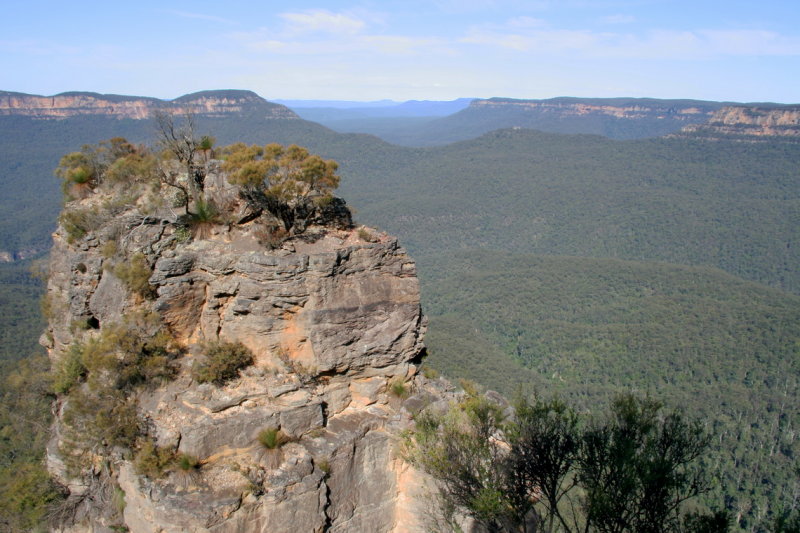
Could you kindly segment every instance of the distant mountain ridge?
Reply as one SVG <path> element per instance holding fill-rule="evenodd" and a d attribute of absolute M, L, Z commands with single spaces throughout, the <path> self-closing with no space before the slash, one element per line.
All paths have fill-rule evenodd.
<path fill-rule="evenodd" d="M 388 142 L 409 146 L 435 146 L 476 138 L 492 131 L 509 128 L 522 128 L 562 134 L 594 134 L 618 140 L 640 139 L 682 134 L 683 128 L 697 128 L 713 119 L 722 109 L 764 109 L 775 115 L 782 115 L 794 106 L 768 103 L 747 104 L 683 99 L 626 98 L 591 98 L 559 97 L 542 100 L 502 98 L 474 99 L 466 108 L 447 116 L 413 122 L 409 120 L 377 123 L 375 119 L 346 123 L 336 121 L 334 116 L 322 116 L 319 110 L 311 110 L 320 115 L 317 121 L 337 131 L 371 133 L 379 136 Z M 729 135 L 739 134 L 739 127 L 754 129 L 744 120 L 733 120 L 726 124 Z M 784 127 L 779 133 L 787 137 L 795 134 L 792 129 Z M 773 135 L 775 130 L 763 130 L 759 135 Z M 761 113 L 755 110 L 742 115 Z M 304 118 L 314 119 L 301 113 Z"/>
<path fill-rule="evenodd" d="M 666 100 L 646 98 L 587 98 L 560 97 L 544 100 L 500 98 L 473 100 L 467 108 L 455 114 L 429 122 L 418 137 L 418 145 L 444 144 L 469 139 L 498 129 L 509 128 L 523 128 L 563 134 L 594 134 L 620 140 L 655 137 L 677 132 L 685 125 L 705 122 L 725 103 L 699 100 Z"/>
<path fill-rule="evenodd" d="M 12 92 L 0 91 L 0 115 L 13 116 L 27 116 L 45 119 L 61 119 L 84 115 L 108 116 L 120 119 L 144 120 L 150 118 L 154 112 L 160 110 L 180 113 L 189 112 L 210 117 L 220 117 L 237 113 L 259 114 L 268 118 L 299 119 L 296 114 L 282 105 L 269 102 L 251 91 L 239 90 L 212 90 L 193 93 L 171 100 L 161 100 L 156 98 L 120 95 L 111 95 L 88 92 L 66 92 L 51 96 L 43 96 Z"/>

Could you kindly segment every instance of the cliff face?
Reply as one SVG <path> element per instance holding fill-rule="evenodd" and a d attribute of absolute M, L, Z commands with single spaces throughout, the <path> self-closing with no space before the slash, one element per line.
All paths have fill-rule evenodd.
<path fill-rule="evenodd" d="M 416 364 L 423 352 L 424 319 L 421 313 L 415 265 L 394 238 L 368 229 L 354 230 L 339 201 L 338 218 L 312 221 L 301 235 L 265 247 L 260 221 L 206 223 L 190 228 L 157 200 L 165 191 L 157 188 L 121 204 L 99 190 L 67 204 L 67 213 L 92 213 L 95 223 L 78 239 L 61 224 L 54 235 L 48 298 L 51 322 L 43 339 L 57 372 L 69 373 L 69 358 L 80 351 L 84 371 L 59 395 L 54 436 L 48 451 L 49 469 L 70 491 L 60 528 L 65 531 L 111 531 L 111 527 L 127 527 L 130 532 L 423 531 L 424 479 L 398 457 L 399 435 L 420 408 L 445 398 L 446 384 L 419 376 Z M 219 342 L 244 344 L 254 359 L 231 380 L 202 383 L 195 371 Z M 240 213 L 242 200 L 221 172 L 212 168 L 206 178 L 205 197 Z M 145 284 L 131 290 L 131 264 L 145 270 Z M 89 424 L 114 426 L 89 443 L 81 432 L 95 431 Z M 135 434 L 121 439 L 118 421 L 131 416 Z M 266 444 L 265 431 L 278 432 L 282 441 L 272 448 Z M 99 417 L 115 401 L 111 422 Z"/>
<path fill-rule="evenodd" d="M 544 100 L 523 100 L 500 98 L 472 101 L 469 107 L 453 115 L 439 119 L 434 124 L 439 134 L 451 141 L 479 135 L 495 129 L 518 127 L 565 134 L 594 134 L 622 140 L 656 137 L 679 131 L 685 124 L 705 122 L 722 104 L 715 102 L 688 100 L 667 100 L 640 98 L 577 98 L 562 97 Z"/>
<path fill-rule="evenodd" d="M 682 129 L 682 134 L 711 138 L 733 137 L 748 138 L 752 140 L 765 140 L 769 138 L 778 138 L 784 140 L 800 139 L 800 106 L 773 106 L 769 107 L 749 106 L 728 106 L 716 111 L 706 123 L 689 125 Z"/>
<path fill-rule="evenodd" d="M 106 116 L 122 119 L 132 119 L 141 120 L 150 118 L 155 111 L 165 111 L 181 114 L 189 112 L 204 116 L 215 117 L 235 113 L 257 113 L 270 118 L 299 119 L 297 115 L 284 106 L 268 102 L 250 91 L 232 91 L 207 91 L 190 94 L 171 101 L 152 98 L 72 92 L 47 97 L 20 93 L 0 92 L 0 115 L 12 115 L 27 116 L 45 119 L 60 119 L 85 115 Z"/>
<path fill-rule="evenodd" d="M 511 109 L 529 113 L 540 113 L 568 117 L 586 117 L 594 115 L 622 119 L 672 119 L 697 122 L 711 116 L 714 107 L 708 102 L 689 102 L 685 103 L 668 101 L 625 99 L 590 99 L 558 98 L 547 100 L 519 100 L 499 99 L 475 100 L 469 106 L 478 109 Z"/>

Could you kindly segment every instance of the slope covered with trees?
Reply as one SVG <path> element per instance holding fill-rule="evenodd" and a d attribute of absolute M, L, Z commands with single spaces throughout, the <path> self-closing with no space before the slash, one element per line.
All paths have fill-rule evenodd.
<path fill-rule="evenodd" d="M 800 411 L 794 399 L 800 391 L 800 298 L 728 275 L 716 269 L 605 259 L 516 255 L 474 249 L 421 261 L 426 309 L 431 321 L 429 363 L 451 376 L 478 380 L 511 396 L 519 390 L 547 395 L 558 393 L 583 412 L 594 412 L 621 392 L 638 391 L 706 421 L 706 430 L 714 436 L 708 465 L 719 482 L 709 499 L 721 502 L 723 492 L 729 493 L 728 506 L 743 529 L 755 529 L 776 511 L 793 506 L 798 479 L 794 467 L 800 448 L 794 432 L 800 421 Z"/>
<path fill-rule="evenodd" d="M 425 309 L 432 319 L 428 338 L 432 365 L 453 376 L 472 377 L 493 388 L 512 393 L 519 387 L 560 392 L 583 409 L 628 389 L 650 392 L 673 407 L 688 406 L 709 419 L 709 428 L 719 435 L 713 469 L 736 496 L 727 503 L 743 527 L 755 529 L 794 494 L 797 414 L 790 400 L 797 384 L 786 378 L 798 375 L 798 301 L 792 294 L 800 292 L 798 146 L 779 143 L 712 142 L 688 139 L 656 139 L 620 142 L 589 135 L 557 135 L 525 130 L 503 130 L 452 145 L 434 148 L 402 148 L 366 135 L 342 135 L 310 122 L 249 116 L 198 117 L 197 131 L 214 135 L 219 142 L 300 144 L 341 164 L 341 192 L 356 209 L 358 220 L 394 233 L 418 261 Z M 0 199 L 0 250 L 47 247 L 60 201 L 58 180 L 51 174 L 62 154 L 102 139 L 121 135 L 136 143 L 154 139 L 154 122 L 79 116 L 58 122 L 0 116 L 0 180 L 6 192 Z M 0 296 L 0 317 L 9 360 L 27 356 L 38 335 L 37 285 L 19 263 L 9 266 Z M 773 287 L 746 282 L 724 274 L 714 268 Z M 696 266 L 685 268 L 652 261 Z"/>
<path fill-rule="evenodd" d="M 404 165 L 379 168 L 368 178 L 350 175 L 344 186 L 365 220 L 399 235 L 417 257 L 447 249 L 482 248 L 528 253 L 668 261 L 674 263 L 715 266 L 739 276 L 794 292 L 800 291 L 800 248 L 796 245 L 800 226 L 800 189 L 797 171 L 800 146 L 784 144 L 749 144 L 661 139 L 620 142 L 593 136 L 562 136 L 526 130 L 500 130 L 474 140 L 422 151 L 404 160 Z"/>

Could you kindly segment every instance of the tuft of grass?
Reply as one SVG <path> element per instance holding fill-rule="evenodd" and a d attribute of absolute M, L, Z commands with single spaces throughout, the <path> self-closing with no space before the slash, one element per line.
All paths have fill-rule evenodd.
<path fill-rule="evenodd" d="M 278 449 L 289 441 L 288 436 L 280 430 L 276 428 L 268 428 L 261 431 L 258 436 L 258 442 L 268 450 L 274 450 Z"/>
<path fill-rule="evenodd" d="M 367 242 L 373 242 L 376 240 L 375 239 L 372 233 L 364 227 L 360 227 L 358 231 L 358 236 L 360 240 Z"/>
<path fill-rule="evenodd" d="M 194 211 L 191 215 L 192 223 L 212 223 L 216 222 L 219 215 L 219 211 L 212 200 L 206 200 L 200 199 L 195 202 Z"/>
<path fill-rule="evenodd" d="M 397 378 L 389 384 L 389 392 L 395 397 L 403 399 L 409 396 L 410 392 L 408 387 L 405 382 L 405 381 L 400 378 Z"/>
<path fill-rule="evenodd" d="M 422 366 L 422 373 L 425 378 L 432 379 L 437 379 L 440 377 L 440 373 L 435 369 L 431 367 L 426 364 Z"/>
<path fill-rule="evenodd" d="M 126 507 L 125 492 L 118 486 L 114 486 L 114 492 L 112 498 L 112 504 L 114 508 L 118 513 L 122 513 Z"/>
<path fill-rule="evenodd" d="M 114 256 L 117 252 L 117 242 L 114 240 L 108 240 L 102 245 L 101 249 L 101 253 L 104 259 L 109 259 Z"/>
<path fill-rule="evenodd" d="M 179 469 L 184 472 L 189 472 L 198 468 L 199 468 L 199 460 L 195 457 L 189 454 L 183 453 L 179 453 L 175 460 L 175 463 L 178 468 Z"/>

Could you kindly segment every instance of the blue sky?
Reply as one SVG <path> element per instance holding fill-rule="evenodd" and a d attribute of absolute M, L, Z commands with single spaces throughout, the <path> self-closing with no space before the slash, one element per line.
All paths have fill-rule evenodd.
<path fill-rule="evenodd" d="M 175 2 L 162 1 L 106 2 L 8 2 L 0 19 L 0 89 L 46 95 L 72 90 L 174 98 L 193 91 L 212 89 L 250 89 L 268 99 L 445 100 L 463 97 L 545 98 L 559 96 L 607 97 L 622 96 L 800 103 L 800 1 L 676 0 L 460 0 L 243 2 L 239 0 Z"/>

